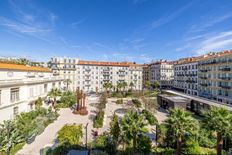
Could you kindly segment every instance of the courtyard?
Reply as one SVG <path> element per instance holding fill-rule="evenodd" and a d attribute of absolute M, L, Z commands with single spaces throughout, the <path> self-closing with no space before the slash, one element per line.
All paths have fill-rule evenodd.
<path fill-rule="evenodd" d="M 85 127 L 88 122 L 87 133 L 87 138 L 88 142 L 93 141 L 93 138 L 92 131 L 98 131 L 99 135 L 109 130 L 109 127 L 112 116 L 115 112 L 118 113 L 119 111 L 122 117 L 125 113 L 126 115 L 126 109 L 125 111 L 121 110 L 124 109 L 131 108 L 124 104 L 120 105 L 115 103 L 116 99 L 112 98 L 108 99 L 108 103 L 106 105 L 104 118 L 103 127 L 98 129 L 94 128 L 93 127 L 93 120 L 96 114 L 97 109 L 96 108 L 97 102 L 98 104 L 99 97 L 93 96 L 88 96 L 86 99 L 86 105 L 89 112 L 88 115 L 84 116 L 77 115 L 73 114 L 71 109 L 69 108 L 62 108 L 58 111 L 59 115 L 60 115 L 56 121 L 46 127 L 46 128 L 42 134 L 37 136 L 34 141 L 30 144 L 25 144 L 23 148 L 19 151 L 18 150 L 17 155 L 39 155 L 41 152 L 43 148 L 49 147 L 53 149 L 54 148 L 58 145 L 57 140 L 57 132 L 66 124 L 80 124 L 83 126 L 83 130 L 85 131 L 84 127 Z M 166 116 L 167 115 L 165 111 L 159 110 L 158 110 L 155 115 L 159 123 L 163 122 L 165 120 Z M 149 133 L 155 135 L 155 126 L 149 126 Z M 84 131 L 84 135 L 81 139 L 81 142 L 84 146 L 85 142 L 86 134 Z M 130 100 L 130 98 L 126 99 L 125 98 L 125 102 Z"/>

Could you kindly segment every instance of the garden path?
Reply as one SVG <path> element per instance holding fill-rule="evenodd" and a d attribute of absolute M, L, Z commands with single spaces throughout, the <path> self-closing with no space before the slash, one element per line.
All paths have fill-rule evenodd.
<path fill-rule="evenodd" d="M 95 112 L 95 107 L 92 105 L 97 102 L 98 99 L 96 98 L 87 98 L 87 108 L 89 112 L 89 115 L 85 116 L 76 115 L 72 114 L 71 108 L 70 110 L 69 108 L 61 109 L 59 112 L 60 115 L 57 120 L 53 123 L 47 126 L 43 133 L 42 134 L 37 136 L 35 140 L 35 141 L 30 144 L 26 144 L 17 154 L 18 155 L 40 155 L 40 150 L 45 147 L 47 146 L 54 147 L 56 146 L 56 140 L 57 132 L 66 124 L 71 124 L 75 123 L 78 124 L 82 124 L 84 128 L 87 122 L 88 124 L 89 122 L 88 129 L 88 141 L 92 140 L 91 129 L 92 131 L 92 124 L 91 115 L 95 115 L 94 110 Z M 84 130 L 84 135 L 82 139 L 82 141 L 85 145 L 85 132 Z"/>

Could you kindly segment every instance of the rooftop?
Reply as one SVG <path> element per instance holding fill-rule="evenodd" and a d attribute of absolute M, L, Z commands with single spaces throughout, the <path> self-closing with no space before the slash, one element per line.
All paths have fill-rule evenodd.
<path fill-rule="evenodd" d="M 11 70 L 24 71 L 39 72 L 52 72 L 47 68 L 40 67 L 34 66 L 21 65 L 17 64 L 9 63 L 4 63 L 0 62 L 0 70 Z"/>
<path fill-rule="evenodd" d="M 111 62 L 95 61 L 86 61 L 80 60 L 78 63 L 78 64 L 83 65 L 92 65 L 107 66 L 115 66 L 128 67 L 133 66 L 131 67 L 142 66 L 139 64 L 134 63 L 136 62 Z"/>

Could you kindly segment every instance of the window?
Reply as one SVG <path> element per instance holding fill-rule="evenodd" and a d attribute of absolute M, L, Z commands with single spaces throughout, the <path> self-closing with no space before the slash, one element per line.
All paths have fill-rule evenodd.
<path fill-rule="evenodd" d="M 11 102 L 15 102 L 19 100 L 19 88 L 11 88 Z"/>
<path fill-rule="evenodd" d="M 14 116 L 18 114 L 18 107 L 15 107 L 14 106 L 13 111 Z"/>
<path fill-rule="evenodd" d="M 47 93 L 47 84 L 44 84 L 44 93 Z"/>

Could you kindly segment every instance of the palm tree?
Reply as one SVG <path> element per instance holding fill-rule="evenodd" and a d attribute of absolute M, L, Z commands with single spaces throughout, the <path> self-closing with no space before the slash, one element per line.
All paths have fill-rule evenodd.
<path fill-rule="evenodd" d="M 107 92 L 108 93 L 109 88 L 111 90 L 113 87 L 112 83 L 105 83 L 104 82 L 103 87 Z"/>
<path fill-rule="evenodd" d="M 66 82 L 66 89 L 69 90 L 69 85 L 73 82 L 69 79 L 65 79 L 64 82 L 65 84 Z"/>
<path fill-rule="evenodd" d="M 3 141 L 1 141 L 2 149 L 6 151 L 6 155 L 9 155 L 10 153 L 11 147 L 13 146 L 14 142 L 16 143 L 20 142 L 20 138 L 17 134 L 14 122 L 15 121 L 9 120 L 5 121 L 4 120 L 3 124 L 0 124 L 0 130 L 1 134 L 3 137 Z"/>
<path fill-rule="evenodd" d="M 128 86 L 127 82 L 123 81 L 122 83 L 122 87 L 125 92 L 126 87 Z"/>
<path fill-rule="evenodd" d="M 134 84 L 133 82 L 130 82 L 129 86 L 131 87 L 131 90 L 133 90 Z"/>
<path fill-rule="evenodd" d="M 144 88 L 149 89 L 151 85 L 149 81 L 144 81 Z"/>
<path fill-rule="evenodd" d="M 158 81 L 154 81 L 153 86 L 156 90 L 160 87 L 160 83 Z"/>
<path fill-rule="evenodd" d="M 124 134 L 124 135 L 128 140 L 132 140 L 133 142 L 133 146 L 134 152 L 136 149 L 136 144 L 138 137 L 138 135 L 144 133 L 148 131 L 147 127 L 146 129 L 146 124 L 147 126 L 146 120 L 144 116 L 139 114 L 139 113 L 134 111 L 130 111 L 123 117 L 122 122 L 122 130 Z"/>
<path fill-rule="evenodd" d="M 191 134 L 198 129 L 197 126 L 198 128 L 197 122 L 191 117 L 191 113 L 188 112 L 181 108 L 174 108 L 176 109 L 171 109 L 169 112 L 169 114 L 168 118 L 165 122 L 165 123 L 169 129 L 173 130 L 174 135 L 175 135 L 177 147 L 176 150 L 176 154 L 178 155 L 182 154 L 181 153 L 182 140 L 186 134 Z"/>
<path fill-rule="evenodd" d="M 222 107 L 218 108 L 216 107 L 212 107 L 211 109 L 205 112 L 204 111 L 204 116 L 205 116 L 203 120 L 204 125 L 210 130 L 216 132 L 217 136 L 217 155 L 221 155 L 222 153 L 223 140 L 222 136 L 223 137 L 227 134 L 231 133 L 232 129 L 232 114 L 226 109 Z"/>
<path fill-rule="evenodd" d="M 120 92 L 121 90 L 123 87 L 123 86 L 122 82 L 118 82 L 117 84 L 117 88 Z"/>
<path fill-rule="evenodd" d="M 51 92 L 48 92 L 48 96 L 52 98 L 53 98 L 54 101 L 53 101 L 52 105 L 55 110 L 56 106 L 56 98 L 59 96 L 61 96 L 61 92 L 58 88 L 54 88 L 49 91 Z"/>

